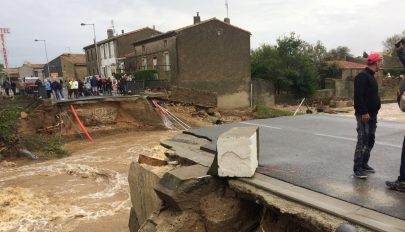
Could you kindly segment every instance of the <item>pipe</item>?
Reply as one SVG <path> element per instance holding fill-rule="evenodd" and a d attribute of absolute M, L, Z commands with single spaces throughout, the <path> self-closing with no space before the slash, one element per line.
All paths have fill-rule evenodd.
<path fill-rule="evenodd" d="M 253 107 L 253 84 L 251 81 L 250 86 L 250 107 Z"/>
<path fill-rule="evenodd" d="M 80 120 L 73 105 L 70 105 L 71 110 L 77 121 L 80 127 L 86 136 L 88 140 L 92 143 L 94 142 L 92 138 L 89 134 L 88 132 Z"/>
<path fill-rule="evenodd" d="M 303 98 L 300 104 L 296 110 L 293 116 L 295 116 L 297 113 L 299 109 L 302 105 L 305 99 L 306 98 Z"/>

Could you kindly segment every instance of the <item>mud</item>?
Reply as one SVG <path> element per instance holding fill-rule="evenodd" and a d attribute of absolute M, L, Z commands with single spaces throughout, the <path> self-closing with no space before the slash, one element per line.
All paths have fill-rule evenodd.
<path fill-rule="evenodd" d="M 131 204 L 127 177 L 130 162 L 137 159 L 139 154 L 151 155 L 160 157 L 164 152 L 158 144 L 160 139 L 173 137 L 177 132 L 157 130 L 153 131 L 141 131 L 96 139 L 94 145 L 84 141 L 77 141 L 65 145 L 65 149 L 72 151 L 72 156 L 67 158 L 43 162 L 31 161 L 24 161 L 22 167 L 17 161 L 11 164 L 3 161 L 0 166 L 0 231 L 128 231 L 128 219 Z"/>

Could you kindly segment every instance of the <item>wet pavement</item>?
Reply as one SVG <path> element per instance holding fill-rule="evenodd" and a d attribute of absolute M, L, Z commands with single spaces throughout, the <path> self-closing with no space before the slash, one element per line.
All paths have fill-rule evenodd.
<path fill-rule="evenodd" d="M 402 143 L 405 132 L 405 123 L 383 121 L 379 121 L 376 136 L 376 143 L 371 155 L 369 164 L 375 168 L 377 172 L 369 175 L 368 180 L 360 180 L 352 177 L 353 157 L 356 140 L 356 123 L 354 118 L 323 115 L 304 115 L 293 117 L 284 117 L 261 120 L 255 120 L 209 128 L 201 128 L 187 132 L 202 137 L 208 138 L 214 142 L 202 148 L 215 153 L 215 142 L 221 133 L 234 126 L 260 126 L 260 136 L 259 165 L 258 172 L 296 185 L 395 217 L 405 220 L 405 194 L 389 190 L 385 185 L 385 181 L 394 179 L 398 176 Z"/>

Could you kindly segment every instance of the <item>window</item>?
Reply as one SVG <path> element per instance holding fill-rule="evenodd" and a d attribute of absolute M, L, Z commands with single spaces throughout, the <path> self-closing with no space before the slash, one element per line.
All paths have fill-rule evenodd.
<path fill-rule="evenodd" d="M 166 52 L 163 54 L 165 63 L 164 70 L 166 71 L 170 71 L 170 59 L 169 54 L 170 53 Z"/>
<path fill-rule="evenodd" d="M 112 58 L 111 49 L 111 43 L 108 43 L 108 50 L 109 58 Z"/>
<path fill-rule="evenodd" d="M 167 40 L 164 40 L 164 48 L 167 48 Z"/>
<path fill-rule="evenodd" d="M 104 45 L 106 44 L 102 45 L 103 55 L 104 53 L 104 59 L 108 58 L 107 57 L 106 54 L 106 45 Z"/>
<path fill-rule="evenodd" d="M 157 57 L 155 57 L 157 56 L 153 57 L 153 68 L 156 69 L 157 69 Z"/>
<path fill-rule="evenodd" d="M 146 50 L 145 46 L 142 46 L 142 52 L 146 52 Z"/>
<path fill-rule="evenodd" d="M 146 70 L 147 68 L 147 58 L 145 57 L 142 58 L 142 63 L 141 68 L 142 70 Z"/>
<path fill-rule="evenodd" d="M 90 53 L 88 49 L 86 52 L 87 57 L 87 61 L 90 61 Z"/>

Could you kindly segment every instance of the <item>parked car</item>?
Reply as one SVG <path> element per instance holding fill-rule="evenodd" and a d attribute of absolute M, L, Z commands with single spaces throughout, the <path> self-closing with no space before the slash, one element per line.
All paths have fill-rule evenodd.
<path fill-rule="evenodd" d="M 19 80 L 19 86 L 23 89 L 26 94 L 32 94 L 36 92 L 38 92 L 38 87 L 36 83 L 39 79 L 39 77 L 20 77 Z"/>

